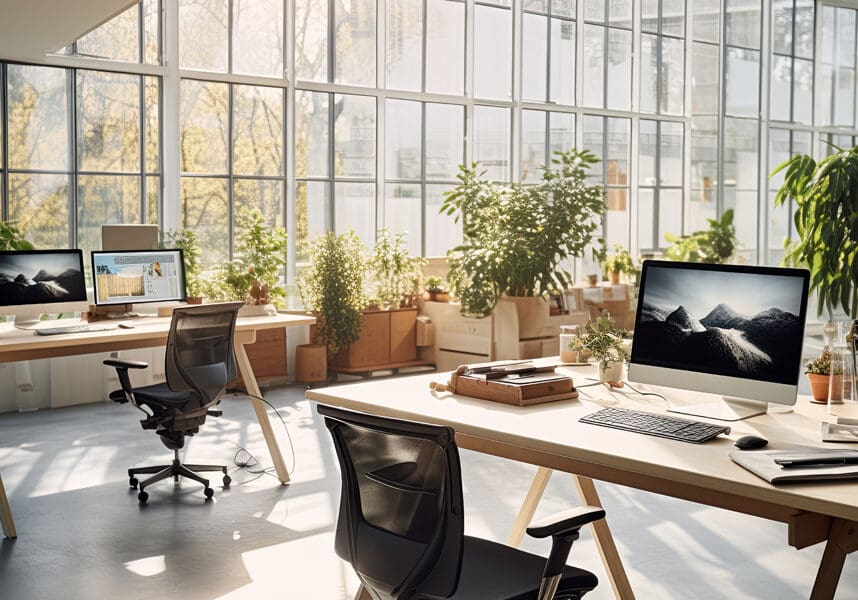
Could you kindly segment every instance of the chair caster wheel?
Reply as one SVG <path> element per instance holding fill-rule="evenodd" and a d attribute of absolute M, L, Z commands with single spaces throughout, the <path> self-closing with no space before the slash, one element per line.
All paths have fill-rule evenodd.
<path fill-rule="evenodd" d="M 136 489 L 139 483 L 138 479 L 133 476 L 129 478 L 129 486 L 132 488 Z"/>
<path fill-rule="evenodd" d="M 211 499 L 213 497 L 214 493 L 214 489 L 210 487 L 206 487 L 204 490 L 204 495 L 205 495 L 207 499 Z"/>
<path fill-rule="evenodd" d="M 224 487 L 229 487 L 231 483 L 232 480 L 230 476 L 226 475 L 223 478 L 223 483 Z"/>
<path fill-rule="evenodd" d="M 148 493 L 144 491 L 140 491 L 138 495 L 138 499 L 139 503 L 144 504 L 147 502 L 149 495 Z"/>

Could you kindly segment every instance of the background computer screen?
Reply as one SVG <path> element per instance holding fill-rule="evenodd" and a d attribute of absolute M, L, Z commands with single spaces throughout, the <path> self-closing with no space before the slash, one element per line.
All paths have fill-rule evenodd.
<path fill-rule="evenodd" d="M 92 253 L 92 269 L 94 280 L 94 297 L 97 305 L 130 304 L 152 302 L 177 301 L 185 299 L 184 265 L 181 249 L 151 251 L 96 251 Z"/>
<path fill-rule="evenodd" d="M 659 261 L 645 261 L 642 275 L 631 362 L 644 365 L 794 385 L 798 379 L 806 313 L 807 289 L 807 270 L 727 265 L 708 265 Z"/>
<path fill-rule="evenodd" d="M 76 302 L 86 302 L 86 282 L 84 274 L 82 252 L 78 250 L 37 250 L 33 251 L 0 251 L 0 305 L 5 307 Z"/>

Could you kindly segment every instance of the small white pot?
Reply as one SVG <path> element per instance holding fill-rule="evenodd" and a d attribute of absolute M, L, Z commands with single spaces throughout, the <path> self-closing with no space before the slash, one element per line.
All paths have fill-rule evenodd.
<path fill-rule="evenodd" d="M 599 365 L 599 380 L 602 382 L 621 382 L 624 377 L 624 361 L 613 361 L 606 363 L 600 360 Z"/>

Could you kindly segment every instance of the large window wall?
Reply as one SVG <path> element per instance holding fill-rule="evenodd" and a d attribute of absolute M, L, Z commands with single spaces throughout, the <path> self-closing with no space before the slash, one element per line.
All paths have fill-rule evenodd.
<path fill-rule="evenodd" d="M 776 210 L 771 201 L 779 181 L 766 178 L 772 168 L 796 152 L 829 153 L 833 144 L 852 144 L 858 132 L 858 10 L 811 0 L 242 0 L 144 0 L 57 54 L 35 64 L 0 63 L 0 183 L 3 218 L 16 219 L 37 245 L 95 247 L 102 222 L 159 222 L 164 229 L 197 229 L 209 263 L 231 256 L 238 217 L 245 207 L 260 207 L 269 223 L 287 226 L 290 236 L 288 282 L 307 257 L 308 239 L 321 231 L 353 228 L 368 245 L 381 227 L 405 232 L 412 253 L 441 255 L 461 240 L 461 229 L 448 216 L 437 214 L 445 191 L 455 184 L 458 164 L 478 161 L 492 180 L 533 183 L 554 151 L 585 146 L 603 159 L 590 178 L 607 186 L 608 211 L 603 224 L 606 239 L 647 255 L 665 248 L 665 233 L 685 233 L 707 226 L 706 220 L 734 209 L 743 261 L 773 263 L 781 259 L 783 239 L 791 235 L 790 207 Z"/>

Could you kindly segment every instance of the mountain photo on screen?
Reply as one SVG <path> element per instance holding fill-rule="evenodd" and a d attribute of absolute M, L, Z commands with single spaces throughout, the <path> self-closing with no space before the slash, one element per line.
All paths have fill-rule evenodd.
<path fill-rule="evenodd" d="M 79 256 L 75 253 L 11 253 L 0 254 L 0 305 L 19 305 L 43 303 L 77 301 L 86 300 L 85 280 L 81 268 Z"/>
<path fill-rule="evenodd" d="M 644 296 L 634 338 L 634 360 L 648 364 L 794 385 L 801 351 L 802 328 L 800 318 L 803 279 L 797 277 L 656 267 L 648 270 Z"/>

